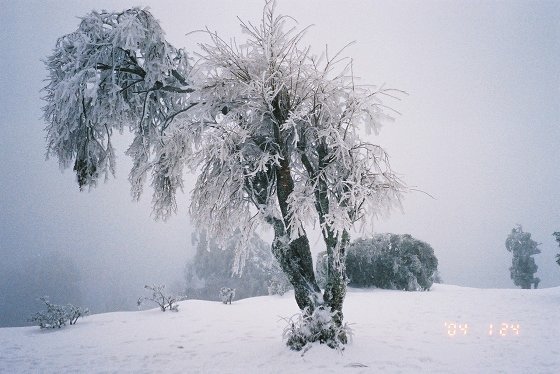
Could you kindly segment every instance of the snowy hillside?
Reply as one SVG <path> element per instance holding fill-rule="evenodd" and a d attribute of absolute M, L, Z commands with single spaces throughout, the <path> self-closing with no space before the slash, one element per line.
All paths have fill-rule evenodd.
<path fill-rule="evenodd" d="M 431 292 L 406 292 L 379 290 L 349 290 L 345 308 L 345 319 L 352 324 L 355 333 L 353 341 L 342 354 L 322 346 L 315 346 L 304 355 L 288 350 L 280 339 L 286 322 L 282 319 L 298 312 L 292 295 L 261 297 L 237 301 L 230 305 L 207 301 L 189 300 L 181 303 L 179 313 L 161 312 L 156 309 L 146 311 L 99 314 L 80 320 L 77 325 L 54 331 L 32 327 L 0 329 L 0 373 L 128 372 L 143 373 L 159 372 L 172 373 L 421 373 L 558 373 L 560 369 L 560 287 L 538 290 L 519 290 L 475 289 L 435 284 Z"/>

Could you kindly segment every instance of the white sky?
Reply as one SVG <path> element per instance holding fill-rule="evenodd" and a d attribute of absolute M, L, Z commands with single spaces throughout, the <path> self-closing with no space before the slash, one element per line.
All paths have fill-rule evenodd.
<path fill-rule="evenodd" d="M 560 58 L 560 1 L 313 1 L 279 0 L 278 12 L 294 16 L 302 27 L 314 23 L 305 40 L 318 54 L 326 43 L 333 52 L 354 39 L 357 43 L 345 52 L 354 59 L 355 71 L 365 83 L 382 84 L 409 92 L 400 103 L 389 103 L 403 114 L 383 128 L 375 141 L 385 147 L 392 157 L 392 164 L 407 183 L 435 197 L 413 192 L 404 200 L 404 214 L 397 212 L 377 226 L 380 232 L 408 233 L 434 246 L 445 283 L 482 287 L 513 287 L 508 269 L 512 260 L 503 243 L 514 224 L 520 223 L 539 242 L 543 253 L 536 257 L 543 288 L 560 284 L 560 268 L 552 260 L 559 250 L 551 234 L 560 230 Z M 4 262 L 57 249 L 78 258 L 88 281 L 101 271 L 113 281 L 137 285 L 177 279 L 191 250 L 189 221 L 187 215 L 188 189 L 180 204 L 179 214 L 166 223 L 151 221 L 149 194 L 138 204 L 131 202 L 126 178 L 131 165 L 122 152 L 118 160 L 117 178 L 88 193 L 79 193 L 72 170 L 60 173 L 55 159 L 44 162 L 45 147 L 40 96 L 46 73 L 41 60 L 49 54 L 58 37 L 75 30 L 81 16 L 93 9 L 121 10 L 134 5 L 149 5 L 147 1 L 20 1 L 0 0 L 0 86 L 0 255 Z M 192 50 L 201 34 L 184 35 L 207 25 L 225 37 L 234 36 L 242 41 L 236 16 L 258 22 L 264 1 L 256 0 L 237 2 L 209 0 L 201 2 L 155 1 L 149 6 L 174 45 Z"/>

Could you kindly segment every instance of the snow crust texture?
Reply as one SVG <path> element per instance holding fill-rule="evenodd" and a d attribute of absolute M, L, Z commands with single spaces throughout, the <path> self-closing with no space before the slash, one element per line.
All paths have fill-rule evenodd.
<path fill-rule="evenodd" d="M 291 292 L 283 296 L 266 296 L 241 300 L 227 306 L 219 302 L 192 300 L 180 302 L 180 313 L 162 313 L 157 309 L 135 312 L 121 312 L 93 315 L 72 327 L 47 331 L 34 327 L 0 328 L 0 373 L 67 373 L 71 372 L 98 373 L 151 373 L 155 372 L 178 373 L 475 373 L 558 373 L 560 365 L 560 327 L 558 315 L 560 304 L 560 287 L 534 290 L 494 289 L 477 289 L 435 284 L 430 292 L 409 292 L 386 290 L 349 290 L 344 312 L 346 321 L 353 323 L 354 338 L 342 354 L 325 346 L 315 345 L 303 355 L 289 350 L 281 340 L 285 319 L 298 311 Z"/>

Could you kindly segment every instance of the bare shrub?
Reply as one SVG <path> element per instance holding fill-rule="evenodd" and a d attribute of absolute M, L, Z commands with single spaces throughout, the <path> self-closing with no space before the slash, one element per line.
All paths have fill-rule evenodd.
<path fill-rule="evenodd" d="M 165 285 L 146 285 L 143 287 L 147 290 L 152 292 L 152 295 L 148 297 L 144 296 L 139 298 L 137 302 L 138 307 L 140 307 L 144 301 L 150 301 L 156 304 L 160 307 L 161 311 L 164 312 L 168 310 L 178 312 L 178 306 L 177 302 L 181 301 L 186 299 L 186 296 L 179 296 L 169 295 L 165 293 Z"/>
<path fill-rule="evenodd" d="M 220 290 L 220 297 L 223 303 L 226 304 L 231 304 L 235 296 L 235 291 L 237 291 L 233 288 L 223 287 Z"/>
<path fill-rule="evenodd" d="M 47 296 L 39 298 L 44 302 L 48 310 L 35 313 L 28 321 L 35 323 L 41 328 L 60 328 L 66 325 L 67 321 L 70 325 L 74 325 L 80 317 L 86 316 L 90 311 L 86 308 L 79 307 L 71 304 L 61 305 L 54 304 L 50 302 Z"/>

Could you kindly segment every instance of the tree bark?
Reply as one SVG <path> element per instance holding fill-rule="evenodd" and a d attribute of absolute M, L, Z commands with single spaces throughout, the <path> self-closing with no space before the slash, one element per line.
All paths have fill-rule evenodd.
<path fill-rule="evenodd" d="M 346 295 L 347 285 L 346 267 L 345 263 L 346 255 L 346 249 L 350 238 L 348 233 L 344 231 L 339 238 L 329 234 L 327 242 L 327 282 L 323 297 L 325 304 L 328 305 L 335 314 L 333 317 L 337 326 L 342 326 L 343 318 L 343 303 Z M 340 337 L 344 344 L 347 337 Z"/>
<path fill-rule="evenodd" d="M 272 227 L 274 231 L 274 238 L 271 250 L 282 270 L 294 288 L 296 302 L 299 308 L 312 313 L 316 306 L 322 304 L 321 292 L 315 278 L 309 241 L 306 234 L 292 241 L 287 230 L 286 219 L 272 216 L 267 216 L 266 220 Z M 247 189 L 251 194 L 257 205 L 266 205 L 272 177 L 276 175 L 276 184 L 278 184 L 277 170 L 272 168 L 267 172 L 260 172 L 247 181 Z M 276 195 L 284 197 L 280 203 L 282 214 L 287 213 L 287 196 L 290 194 L 283 190 L 293 184 L 289 180 L 282 180 L 281 191 Z"/>
<path fill-rule="evenodd" d="M 289 229 L 290 216 L 288 206 L 288 198 L 294 190 L 294 182 L 291 171 L 290 157 L 280 125 L 285 122 L 287 112 L 281 103 L 280 93 L 273 101 L 273 111 L 272 115 L 273 131 L 276 144 L 278 144 L 281 157 L 278 165 L 274 167 L 276 181 L 276 194 L 282 217 L 281 219 L 271 217 L 269 221 L 274 227 L 275 236 L 272 247 L 272 253 L 278 261 L 282 269 L 294 287 L 296 301 L 300 309 L 310 314 L 314 311 L 315 307 L 323 303 L 320 289 L 316 281 L 314 272 L 311 252 L 308 238 L 305 232 L 296 239 L 291 240 L 292 235 Z"/>
<path fill-rule="evenodd" d="M 283 222 L 279 219 L 275 218 L 269 218 L 268 221 L 274 227 L 275 237 L 272 246 L 272 252 L 279 263 L 281 268 L 294 288 L 296 302 L 299 308 L 306 311 L 308 313 L 312 313 L 316 306 L 322 304 L 320 287 L 318 287 L 313 269 L 313 263 L 308 239 L 306 235 L 301 236 L 293 241 L 289 241 L 289 237 L 286 233 Z"/>
<path fill-rule="evenodd" d="M 275 231 L 275 238 L 272 249 L 274 255 L 279 262 L 281 267 L 294 287 L 296 301 L 301 310 L 305 310 L 311 314 L 317 305 L 322 304 L 320 294 L 320 289 L 316 281 L 314 272 L 311 252 L 308 238 L 305 232 L 296 239 L 290 241 L 290 233 L 288 228 L 289 218 L 287 199 L 294 189 L 294 182 L 292 177 L 288 158 L 284 157 L 280 162 L 280 166 L 276 169 L 276 178 L 277 196 L 283 220 L 277 220 L 274 225 Z"/>

